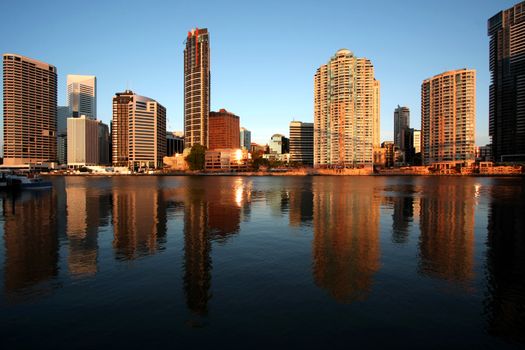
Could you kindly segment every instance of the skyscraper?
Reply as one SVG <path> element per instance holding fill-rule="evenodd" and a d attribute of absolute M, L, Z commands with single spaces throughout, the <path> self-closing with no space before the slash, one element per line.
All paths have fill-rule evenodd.
<path fill-rule="evenodd" d="M 210 54 L 208 30 L 196 28 L 189 32 L 186 41 L 186 46 L 184 52 L 184 127 L 185 147 L 191 147 L 195 144 L 200 144 L 206 147 L 209 147 L 208 136 L 208 120 L 210 109 Z"/>
<path fill-rule="evenodd" d="M 210 150 L 217 149 L 236 149 L 240 148 L 240 121 L 238 116 L 224 109 L 221 109 L 217 112 L 210 112 L 209 117 L 209 138 L 208 142 Z"/>
<path fill-rule="evenodd" d="M 522 101 L 525 101 L 525 38 L 523 34 L 525 30 L 525 0 L 514 6 L 495 15 L 488 20 L 488 34 L 490 38 L 489 61 L 489 67 L 491 74 L 491 83 L 489 93 L 489 134 L 492 139 L 492 146 L 493 156 L 496 161 L 525 159 L 525 105 Z"/>
<path fill-rule="evenodd" d="M 297 121 L 292 121 L 290 124 L 290 138 L 289 142 L 290 156 L 290 161 L 312 166 L 313 166 L 313 138 L 314 124 Z"/>
<path fill-rule="evenodd" d="M 465 160 L 475 160 L 475 100 L 476 74 L 475 70 L 461 69 L 445 72 L 423 81 L 421 89 L 422 160 L 425 165 L 435 162 Z"/>
<path fill-rule="evenodd" d="M 19 165 L 38 162 L 57 161 L 57 71 L 55 67 L 43 62 L 15 54 L 3 54 L 3 104 L 4 126 L 4 165 Z"/>
<path fill-rule="evenodd" d="M 336 165 L 348 167 L 359 165 L 373 165 L 373 147 L 378 146 L 379 140 L 379 83 L 374 77 L 374 69 L 372 63 L 367 58 L 357 58 L 350 50 L 340 49 L 330 60 L 327 64 L 321 66 L 316 72 L 314 82 L 314 166 Z"/>
<path fill-rule="evenodd" d="M 394 112 L 394 144 L 399 150 L 405 151 L 404 133 L 410 126 L 410 111 L 408 107 L 402 106 L 404 107 L 398 105 Z"/>
<path fill-rule="evenodd" d="M 80 117 L 81 115 L 85 115 L 90 119 L 97 119 L 96 92 L 96 76 L 78 75 L 67 75 L 67 96 L 69 111 L 68 117 Z"/>
<path fill-rule="evenodd" d="M 242 149 L 250 150 L 251 142 L 251 131 L 243 127 L 241 127 L 240 130 L 240 145 Z"/>
<path fill-rule="evenodd" d="M 135 170 L 142 168 L 162 168 L 163 164 L 163 158 L 166 154 L 166 109 L 156 101 L 150 98 L 138 95 L 129 90 L 122 93 L 117 93 L 113 99 L 113 119 L 112 130 L 113 166 L 125 166 Z"/>

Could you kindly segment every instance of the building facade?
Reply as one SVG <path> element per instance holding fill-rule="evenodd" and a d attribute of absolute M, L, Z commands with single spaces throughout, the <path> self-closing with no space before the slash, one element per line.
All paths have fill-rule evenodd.
<path fill-rule="evenodd" d="M 394 144 L 399 150 L 405 151 L 405 137 L 404 133 L 410 126 L 410 111 L 408 107 L 398 105 L 394 112 Z"/>
<path fill-rule="evenodd" d="M 314 139 L 313 135 L 314 131 L 314 124 L 297 121 L 292 121 L 290 124 L 290 137 L 289 141 L 290 159 L 293 162 L 300 163 L 304 165 L 313 166 L 313 161 Z"/>
<path fill-rule="evenodd" d="M 166 142 L 167 140 L 166 147 L 167 147 L 166 152 L 166 156 L 170 157 L 174 155 L 175 154 L 182 154 L 184 150 L 184 137 L 180 136 L 179 136 L 177 132 L 173 132 L 167 131 L 166 136 Z"/>
<path fill-rule="evenodd" d="M 98 120 L 98 142 L 99 156 L 98 165 L 110 165 L 111 163 L 110 138 L 109 127 L 105 124 Z"/>
<path fill-rule="evenodd" d="M 314 80 L 314 166 L 337 166 L 352 167 L 373 164 L 373 148 L 379 146 L 379 110 L 380 100 L 379 83 L 374 77 L 374 68 L 369 59 L 355 57 L 351 51 L 342 48 L 332 57 L 328 63 L 318 68 Z"/>
<path fill-rule="evenodd" d="M 476 74 L 475 70 L 464 69 L 445 72 L 423 81 L 421 88 L 421 98 L 422 154 L 423 164 L 427 165 L 436 162 L 468 160 L 475 160 L 475 126 Z"/>
<path fill-rule="evenodd" d="M 251 142 L 251 131 L 243 127 L 241 127 L 240 130 L 240 145 L 242 149 L 250 150 Z"/>
<path fill-rule="evenodd" d="M 112 164 L 115 166 L 125 166 L 132 170 L 154 169 L 163 167 L 163 158 L 166 154 L 166 109 L 156 101 L 147 97 L 138 95 L 127 89 L 125 92 L 116 94 L 113 100 L 112 141 Z"/>
<path fill-rule="evenodd" d="M 209 35 L 207 29 L 200 29 L 196 28 L 189 32 L 186 40 L 186 44 L 184 52 L 184 127 L 185 147 L 191 147 L 195 144 L 200 144 L 209 148 L 208 137 L 208 121 L 210 109 L 210 58 Z"/>
<path fill-rule="evenodd" d="M 498 13 L 488 20 L 488 34 L 490 38 L 489 61 L 489 67 L 491 74 L 491 84 L 489 90 L 489 134 L 492 140 L 492 154 L 495 161 L 506 161 L 525 160 L 525 105 L 522 101 L 525 101 L 525 0 L 514 6 Z"/>
<path fill-rule="evenodd" d="M 289 139 L 284 136 L 285 135 L 278 134 L 274 134 L 271 138 L 269 144 L 269 153 L 280 154 L 284 154 L 289 153 Z"/>
<path fill-rule="evenodd" d="M 83 115 L 82 116 L 73 118 L 73 117 L 67 119 L 68 128 L 67 149 L 67 163 L 69 168 L 77 168 L 85 166 L 94 166 L 99 164 L 99 123 L 96 121 L 91 119 Z"/>
<path fill-rule="evenodd" d="M 57 71 L 55 67 L 46 63 L 16 54 L 3 54 L 3 105 L 4 165 L 22 165 L 32 163 L 57 161 Z"/>
<path fill-rule="evenodd" d="M 224 109 L 221 109 L 217 112 L 210 112 L 209 117 L 209 137 L 208 142 L 210 150 L 219 149 L 236 149 L 240 148 L 240 121 L 238 116 Z"/>
<path fill-rule="evenodd" d="M 79 117 L 84 114 L 87 118 L 95 120 L 97 117 L 96 92 L 96 77 L 87 75 L 67 75 L 67 96 L 69 111 L 68 117 Z"/>

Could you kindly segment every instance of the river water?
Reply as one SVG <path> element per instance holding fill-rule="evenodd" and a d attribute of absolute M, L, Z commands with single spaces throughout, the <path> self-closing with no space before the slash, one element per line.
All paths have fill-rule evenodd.
<path fill-rule="evenodd" d="M 525 180 L 518 178 L 430 177 L 151 177 L 53 177 L 52 191 L 1 193 L 0 240 L 0 342 L 1 349 L 46 348 L 162 348 L 225 346 L 233 348 L 300 346 L 304 348 L 336 347 L 475 348 L 517 348 L 525 345 Z"/>

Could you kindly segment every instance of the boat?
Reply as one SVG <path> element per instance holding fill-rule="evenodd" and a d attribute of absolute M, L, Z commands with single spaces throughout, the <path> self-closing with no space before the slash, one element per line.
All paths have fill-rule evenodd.
<path fill-rule="evenodd" d="M 12 174 L 6 175 L 7 185 L 8 189 L 33 190 L 38 190 L 42 189 L 43 190 L 52 188 L 52 183 L 49 181 L 45 181 L 39 176 L 35 174 L 30 173 L 28 174 Z"/>

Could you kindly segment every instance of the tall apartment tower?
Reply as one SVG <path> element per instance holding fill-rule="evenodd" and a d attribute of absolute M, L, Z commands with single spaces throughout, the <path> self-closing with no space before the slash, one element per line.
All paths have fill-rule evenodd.
<path fill-rule="evenodd" d="M 240 121 L 238 116 L 224 109 L 221 109 L 217 112 L 210 112 L 209 117 L 209 140 L 208 142 L 210 150 L 217 149 L 240 149 Z"/>
<path fill-rule="evenodd" d="M 491 74 L 491 83 L 489 91 L 489 135 L 491 136 L 493 157 L 497 161 L 525 159 L 525 34 L 525 0 L 508 9 L 500 12 L 488 20 L 488 34 L 490 38 L 489 61 L 489 67 Z"/>
<path fill-rule="evenodd" d="M 166 109 L 156 101 L 147 97 L 138 95 L 127 89 L 124 93 L 116 93 L 113 99 L 112 137 L 113 157 L 112 162 L 114 166 L 122 166 L 127 167 L 133 170 L 144 169 L 154 169 L 163 167 L 163 158 L 166 154 Z"/>
<path fill-rule="evenodd" d="M 209 127 L 208 122 L 210 107 L 210 54 L 208 30 L 195 28 L 188 33 L 184 55 L 184 127 L 185 147 L 191 147 L 195 144 L 200 144 L 206 147 L 209 147 L 208 134 Z"/>
<path fill-rule="evenodd" d="M 476 74 L 475 70 L 463 69 L 445 72 L 423 81 L 421 88 L 422 159 L 425 165 L 435 162 L 465 160 L 475 160 L 475 130 Z"/>
<path fill-rule="evenodd" d="M 4 158 L 4 165 L 20 165 L 39 162 L 57 161 L 57 71 L 55 67 L 46 63 L 16 54 L 3 54 L 3 72 Z"/>
<path fill-rule="evenodd" d="M 67 161 L 68 167 L 76 168 L 84 166 L 91 166 L 99 164 L 99 136 L 98 132 L 99 124 L 97 121 L 91 119 L 84 115 L 77 118 L 72 117 L 67 119 L 68 128 L 67 147 Z"/>
<path fill-rule="evenodd" d="M 241 127 L 240 130 L 240 145 L 242 149 L 245 149 L 249 151 L 251 146 L 251 131 L 243 127 Z"/>
<path fill-rule="evenodd" d="M 408 107 L 398 105 L 398 106 L 394 111 L 394 145 L 399 149 L 403 151 L 405 150 L 405 142 L 404 142 L 406 130 L 410 128 L 410 111 Z"/>
<path fill-rule="evenodd" d="M 292 121 L 289 126 L 290 130 L 289 148 L 290 152 L 290 161 L 306 165 L 313 166 L 314 152 L 314 124 L 297 121 Z"/>
<path fill-rule="evenodd" d="M 97 117 L 96 92 L 96 76 L 80 75 L 67 75 L 67 98 L 69 110 L 69 117 L 79 117 L 84 115 L 90 119 L 95 120 Z"/>
<path fill-rule="evenodd" d="M 325 166 L 336 165 L 348 167 L 359 165 L 373 165 L 373 146 L 379 146 L 379 102 L 380 98 L 379 83 L 374 77 L 374 68 L 369 59 L 355 57 L 351 51 L 342 48 L 332 57 L 328 63 L 318 68 L 314 80 L 314 166 Z"/>

